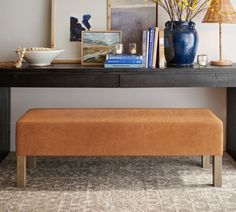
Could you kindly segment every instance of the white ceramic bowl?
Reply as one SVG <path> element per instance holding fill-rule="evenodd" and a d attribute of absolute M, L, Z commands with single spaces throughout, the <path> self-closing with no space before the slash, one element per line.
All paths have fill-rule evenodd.
<path fill-rule="evenodd" d="M 64 51 L 65 50 L 61 50 L 53 49 L 52 50 L 42 51 L 26 51 L 24 57 L 25 60 L 32 66 L 47 66 L 51 65 L 51 63 L 58 55 Z"/>

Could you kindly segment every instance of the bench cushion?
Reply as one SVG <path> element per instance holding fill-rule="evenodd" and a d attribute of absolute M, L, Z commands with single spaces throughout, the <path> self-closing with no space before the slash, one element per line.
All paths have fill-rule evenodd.
<path fill-rule="evenodd" d="M 16 130 L 16 150 L 18 156 L 130 156 L 156 156 L 193 155 L 223 155 L 223 126 L 222 121 L 215 116 L 210 110 L 206 109 L 32 109 L 27 112 L 18 120 Z"/>

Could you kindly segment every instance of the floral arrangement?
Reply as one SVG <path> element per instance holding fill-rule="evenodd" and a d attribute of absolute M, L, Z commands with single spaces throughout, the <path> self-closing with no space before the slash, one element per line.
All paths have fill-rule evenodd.
<path fill-rule="evenodd" d="M 156 3 L 162 7 L 168 14 L 170 18 L 171 21 L 192 21 L 196 16 L 209 7 L 211 0 L 150 0 L 155 3 Z"/>

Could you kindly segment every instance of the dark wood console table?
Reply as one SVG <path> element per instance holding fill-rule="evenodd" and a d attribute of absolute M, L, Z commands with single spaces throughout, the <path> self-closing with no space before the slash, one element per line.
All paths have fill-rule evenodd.
<path fill-rule="evenodd" d="M 41 68 L 31 68 L 26 66 L 21 69 L 8 68 L 4 69 L 0 69 L 0 161 L 4 159 L 10 150 L 10 106 L 11 108 L 10 98 L 11 94 L 10 89 L 13 87 L 72 87 L 115 88 L 130 88 L 165 87 L 218 87 L 227 88 L 227 130 L 226 134 L 227 140 L 227 151 L 236 161 L 236 65 L 232 66 L 233 67 L 221 68 L 211 67 L 199 69 L 191 68 L 168 68 L 163 70 L 129 69 L 105 69 L 101 67 L 88 67 L 77 65 L 58 65 Z"/>

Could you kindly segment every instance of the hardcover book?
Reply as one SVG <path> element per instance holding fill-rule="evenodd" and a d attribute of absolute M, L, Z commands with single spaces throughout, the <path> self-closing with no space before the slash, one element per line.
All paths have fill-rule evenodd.
<path fill-rule="evenodd" d="M 149 38 L 150 36 L 149 40 L 149 44 L 148 59 L 148 68 L 152 68 L 153 53 L 154 45 L 154 40 L 155 32 L 154 27 L 150 27 L 149 32 Z"/>
<path fill-rule="evenodd" d="M 112 60 L 141 60 L 143 59 L 141 55 L 127 55 L 123 54 L 123 55 L 107 54 L 106 56 L 106 60 L 109 60 L 107 59 Z"/>
<path fill-rule="evenodd" d="M 123 59 L 121 60 L 109 59 L 104 62 L 107 64 L 141 64 L 144 62 L 141 60 L 135 60 L 137 59 L 133 60 L 129 60 Z"/>
<path fill-rule="evenodd" d="M 147 31 L 147 35 L 146 48 L 146 59 L 145 68 L 148 68 L 149 54 L 149 47 L 150 33 L 151 32 Z"/>
<path fill-rule="evenodd" d="M 164 51 L 164 32 L 165 31 L 161 30 L 159 32 L 159 68 L 164 68 L 166 67 L 166 63 Z"/>
<path fill-rule="evenodd" d="M 144 30 L 142 32 L 142 49 L 143 63 L 143 67 L 146 67 L 147 65 L 146 66 L 147 62 L 147 41 L 148 31 Z"/>
<path fill-rule="evenodd" d="M 157 64 L 157 57 L 158 43 L 159 32 L 159 28 L 157 27 L 155 27 L 155 31 L 154 42 L 153 57 L 152 64 L 152 68 L 155 69 Z"/>
<path fill-rule="evenodd" d="M 142 68 L 143 66 L 142 62 L 141 64 L 109 64 L 105 63 L 104 66 L 106 68 Z"/>

